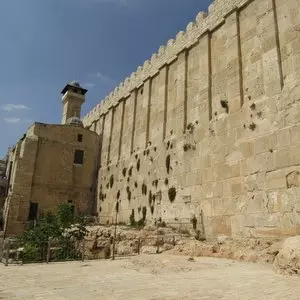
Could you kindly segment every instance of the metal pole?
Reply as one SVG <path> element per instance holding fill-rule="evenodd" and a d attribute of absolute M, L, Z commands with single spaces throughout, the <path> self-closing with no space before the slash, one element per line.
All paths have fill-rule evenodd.
<path fill-rule="evenodd" d="M 49 263 L 50 259 L 50 249 L 51 245 L 50 238 L 48 239 L 47 248 L 47 254 L 46 259 L 47 265 Z"/>
<path fill-rule="evenodd" d="M 85 239 L 83 239 L 82 246 L 82 261 L 84 261 L 85 257 Z"/>
<path fill-rule="evenodd" d="M 116 240 L 117 226 L 117 219 L 119 207 L 119 202 L 116 203 L 116 208 L 115 223 L 114 233 L 113 246 L 113 253 L 112 260 L 115 260 L 115 244 Z"/>
<path fill-rule="evenodd" d="M 11 241 L 7 240 L 7 246 L 6 253 L 5 266 L 8 266 L 9 256 L 10 246 L 10 242 Z"/>
<path fill-rule="evenodd" d="M 141 238 L 139 238 L 138 241 L 138 255 L 140 255 L 141 242 Z"/>

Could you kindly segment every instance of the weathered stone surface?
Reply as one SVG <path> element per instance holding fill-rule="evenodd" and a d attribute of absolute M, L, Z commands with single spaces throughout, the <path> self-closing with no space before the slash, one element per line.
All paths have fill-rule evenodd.
<path fill-rule="evenodd" d="M 186 255 L 194 257 L 203 256 L 227 258 L 244 261 L 265 263 L 272 264 L 280 251 L 284 249 L 282 240 L 271 238 L 254 238 L 232 239 L 228 236 L 220 236 L 217 241 L 202 241 L 196 240 L 194 236 L 180 233 L 182 231 L 171 228 L 158 228 L 149 226 L 142 230 L 137 230 L 124 227 L 119 227 L 117 231 L 116 248 L 116 255 L 120 255 L 124 256 L 140 254 L 151 254 L 164 253 L 180 255 Z M 112 254 L 112 236 L 106 233 L 112 232 L 113 228 L 95 226 L 89 228 L 89 233 L 86 239 L 86 256 L 89 258 L 109 258 Z"/>
<path fill-rule="evenodd" d="M 287 3 L 267 0 L 257 1 L 238 0 L 234 1 L 215 1 L 206 17 L 198 17 L 195 25 L 189 24 L 185 33 L 181 33 L 157 54 L 119 87 L 118 92 L 111 95 L 84 118 L 86 126 L 97 123 L 96 132 L 104 136 L 102 151 L 103 163 L 98 181 L 106 197 L 105 201 L 98 200 L 98 207 L 104 222 L 113 220 L 115 196 L 119 193 L 121 204 L 119 219 L 127 224 L 133 211 L 137 221 L 142 218 L 142 207 L 146 208 L 146 219 L 149 224 L 160 219 L 167 223 L 192 229 L 191 219 L 195 216 L 197 230 L 207 237 L 217 237 L 225 234 L 232 237 L 275 236 L 299 234 L 299 214 L 294 189 L 298 187 L 297 167 L 300 161 L 298 99 L 299 71 L 295 64 L 299 59 L 299 36 L 291 33 L 299 24 L 300 15 L 290 8 L 299 6 L 299 0 L 292 0 Z M 113 188 L 105 188 L 109 178 L 113 173 L 119 180 Z M 111 122 L 112 115 L 125 117 L 122 126 Z M 176 191 L 176 197 L 170 201 L 169 192 L 173 187 Z M 139 186 L 147 184 L 147 192 L 143 194 Z M 121 173 L 124 168 L 132 171 L 125 176 Z M 159 200 L 152 198 L 160 191 Z M 120 99 L 124 105 L 114 106 Z M 209 33 L 203 34 L 205 30 L 213 30 Z M 138 160 L 140 168 L 135 168 Z"/>
<path fill-rule="evenodd" d="M 300 172 L 298 171 L 294 171 L 290 173 L 286 176 L 287 183 L 287 187 L 289 188 L 294 187 L 300 187 Z"/>
<path fill-rule="evenodd" d="M 281 272 L 289 274 L 295 274 L 300 275 L 300 236 L 294 236 L 296 237 L 287 238 L 284 242 L 282 248 L 277 255 L 274 263 L 274 267 L 280 272 Z"/>
<path fill-rule="evenodd" d="M 185 230 L 197 230 L 202 238 L 217 238 L 224 235 L 234 238 L 253 238 L 300 235 L 299 182 L 298 174 L 300 162 L 300 92 L 300 38 L 298 30 L 300 19 L 299 0 L 280 1 L 262 0 L 217 0 L 211 5 L 208 16 L 198 15 L 196 22 L 188 24 L 186 32 L 179 33 L 131 75 L 83 119 L 84 126 L 100 136 L 83 144 L 89 152 L 87 165 L 74 173 L 68 154 L 75 146 L 70 141 L 73 131 L 65 135 L 53 129 L 51 135 L 46 137 L 54 144 L 54 133 L 65 141 L 61 165 L 65 172 L 49 172 L 50 182 L 43 180 L 45 174 L 39 172 L 49 158 L 44 156 L 34 164 L 34 154 L 40 145 L 34 128 L 30 129 L 23 143 L 17 145 L 18 174 L 26 174 L 19 184 L 14 185 L 15 192 L 10 211 L 15 218 L 15 226 L 24 226 L 25 218 L 23 212 L 28 210 L 28 202 L 43 195 L 48 195 L 46 203 L 53 207 L 53 198 L 57 202 L 60 197 L 67 201 L 74 198 L 82 210 L 86 204 L 87 194 L 93 191 L 91 199 L 93 206 L 88 212 L 99 216 L 101 224 L 113 224 L 116 216 L 116 202 L 119 202 L 118 221 L 127 224 L 131 221 L 145 220 L 149 224 L 160 222 Z M 49 185 L 53 181 L 68 185 L 68 193 L 52 194 Z M 72 111 L 76 112 L 76 107 L 83 97 L 78 96 L 71 107 L 64 105 L 64 116 Z M 31 190 L 32 184 L 37 185 L 42 182 L 48 191 L 41 187 Z M 75 186 L 80 186 L 80 192 L 73 192 Z M 96 165 L 98 174 L 92 170 Z M 45 147 L 51 147 L 48 140 Z"/>

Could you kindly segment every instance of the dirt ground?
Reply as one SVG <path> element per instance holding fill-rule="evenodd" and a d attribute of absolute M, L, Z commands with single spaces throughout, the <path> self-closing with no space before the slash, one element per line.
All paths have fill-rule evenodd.
<path fill-rule="evenodd" d="M 160 255 L 143 255 L 125 259 L 76 262 L 57 263 L 16 266 L 8 266 L 0 265 L 0 299 L 61 300 L 70 299 L 74 300 L 107 299 L 112 300 L 119 299 L 123 300 L 130 299 L 164 300 L 187 299 L 214 299 L 261 299 L 265 300 L 284 299 L 300 299 L 300 277 L 290 277 L 276 274 L 270 265 L 245 263 L 222 259 L 200 257 L 190 262 L 186 256 Z"/>

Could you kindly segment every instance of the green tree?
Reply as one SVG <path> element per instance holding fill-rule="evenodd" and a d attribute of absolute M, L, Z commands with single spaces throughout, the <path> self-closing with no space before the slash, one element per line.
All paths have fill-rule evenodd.
<path fill-rule="evenodd" d="M 72 254 L 78 252 L 76 246 L 85 236 L 87 231 L 85 227 L 85 217 L 74 218 L 73 208 L 67 204 L 60 204 L 56 213 L 49 212 L 39 220 L 36 226 L 28 228 L 18 239 L 20 243 L 20 246 L 24 248 L 23 253 L 23 261 L 36 261 L 45 260 L 45 256 L 47 255 L 47 249 L 48 241 L 51 240 L 60 246 L 61 253 L 68 253 L 68 258 L 72 258 L 69 251 L 65 251 L 67 247 L 68 250 L 72 249 Z M 63 259 L 64 254 L 60 254 L 60 258 Z"/>

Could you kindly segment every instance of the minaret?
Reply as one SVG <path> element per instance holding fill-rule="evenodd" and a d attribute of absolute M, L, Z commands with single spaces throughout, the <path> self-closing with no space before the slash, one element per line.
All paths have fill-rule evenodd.
<path fill-rule="evenodd" d="M 75 117 L 80 118 L 82 104 L 85 102 L 85 95 L 87 92 L 87 90 L 81 87 L 79 83 L 75 81 L 72 81 L 65 86 L 61 93 L 62 93 L 63 112 L 62 119 L 62 124 L 66 124 L 68 119 Z"/>

